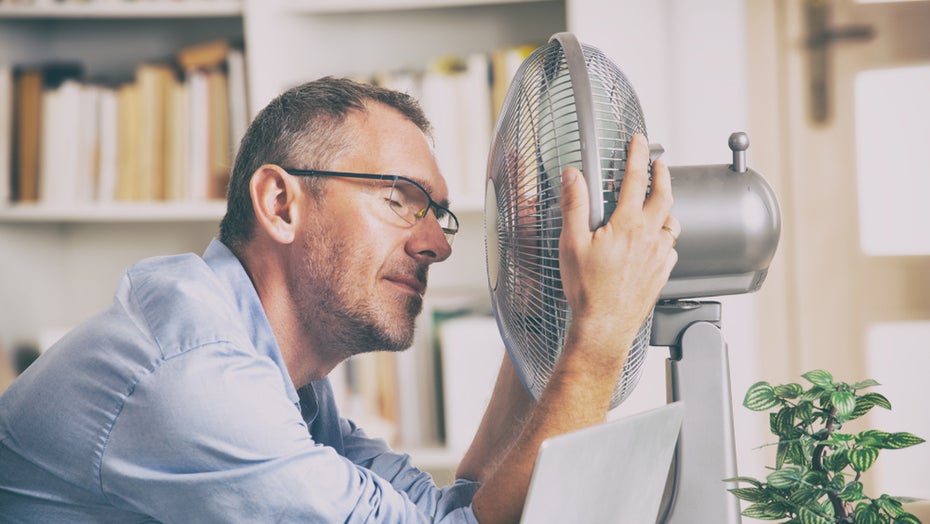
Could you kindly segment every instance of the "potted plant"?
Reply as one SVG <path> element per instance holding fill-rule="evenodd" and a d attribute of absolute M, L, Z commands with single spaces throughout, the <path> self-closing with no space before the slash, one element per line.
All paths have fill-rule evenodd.
<path fill-rule="evenodd" d="M 751 385 L 742 404 L 753 411 L 769 411 L 770 430 L 778 438 L 775 465 L 764 480 L 741 476 L 726 480 L 739 482 L 742 486 L 728 491 L 751 504 L 741 513 L 745 516 L 765 520 L 779 520 L 786 524 L 835 524 L 840 523 L 875 524 L 920 523 L 917 518 L 903 509 L 903 504 L 914 500 L 884 494 L 874 497 L 866 495 L 859 477 L 875 463 L 881 450 L 901 449 L 921 443 L 925 440 L 907 432 L 891 433 L 872 429 L 854 433 L 841 432 L 845 424 L 864 415 L 875 407 L 891 410 L 891 403 L 880 393 L 861 391 L 880 384 L 870 379 L 852 384 L 837 382 L 828 371 L 816 370 L 801 375 L 812 385 L 807 389 L 796 383 L 774 385 L 764 381 Z"/>

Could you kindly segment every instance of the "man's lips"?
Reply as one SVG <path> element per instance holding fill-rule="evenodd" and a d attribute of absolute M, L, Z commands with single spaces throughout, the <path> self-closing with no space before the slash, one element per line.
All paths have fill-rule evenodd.
<path fill-rule="evenodd" d="M 391 276 L 385 279 L 401 287 L 406 288 L 409 292 L 414 293 L 420 296 L 424 294 L 426 287 L 425 283 L 414 277 Z"/>

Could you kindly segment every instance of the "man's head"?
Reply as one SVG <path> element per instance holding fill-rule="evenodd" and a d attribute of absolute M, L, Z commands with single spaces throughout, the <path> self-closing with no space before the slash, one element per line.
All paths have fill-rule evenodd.
<path fill-rule="evenodd" d="M 221 240 L 240 257 L 252 277 L 273 327 L 280 338 L 292 339 L 309 348 L 313 356 L 328 365 L 356 353 L 380 349 L 401 350 L 412 343 L 414 321 L 421 308 L 428 266 L 451 255 L 451 247 L 435 213 L 447 205 L 448 191 L 434 157 L 425 117 L 414 100 L 399 93 L 343 80 L 328 78 L 292 89 L 274 101 L 258 115 L 242 142 L 229 189 L 229 209 L 221 227 Z M 411 180 L 427 192 L 431 211 L 416 220 L 405 221 L 390 193 L 397 182 L 393 178 L 334 176 L 334 172 L 370 175 L 396 175 Z M 314 378 L 326 364 L 297 375 Z"/>
<path fill-rule="evenodd" d="M 344 125 L 349 114 L 355 111 L 366 112 L 366 103 L 377 102 L 392 107 L 417 126 L 427 137 L 431 136 L 431 125 L 416 100 L 406 94 L 345 79 L 328 77 L 294 87 L 275 98 L 254 119 L 242 140 L 233 167 L 227 195 L 227 212 L 220 225 L 220 240 L 236 253 L 251 237 L 254 231 L 255 219 L 249 189 L 251 177 L 261 165 L 270 164 L 295 168 L 325 169 L 351 142 Z M 318 190 L 319 180 L 308 179 L 305 183 L 308 190 Z"/>

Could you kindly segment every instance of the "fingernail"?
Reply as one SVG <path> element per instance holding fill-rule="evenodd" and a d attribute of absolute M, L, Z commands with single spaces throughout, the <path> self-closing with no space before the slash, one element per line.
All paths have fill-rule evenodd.
<path fill-rule="evenodd" d="M 574 182 L 577 177 L 576 172 L 570 169 L 565 169 L 567 170 L 563 170 L 561 177 L 561 183 L 564 187 Z"/>

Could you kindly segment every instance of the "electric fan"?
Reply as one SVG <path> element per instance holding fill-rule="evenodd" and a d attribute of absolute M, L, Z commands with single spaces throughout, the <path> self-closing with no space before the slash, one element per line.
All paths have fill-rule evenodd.
<path fill-rule="evenodd" d="M 581 169 L 589 189 L 592 231 L 604 223 L 615 209 L 625 169 L 628 143 L 634 133 L 646 134 L 645 120 L 634 90 L 620 69 L 596 47 L 580 44 L 572 33 L 558 33 L 524 60 L 511 83 L 494 130 L 488 164 L 485 209 L 487 267 L 492 306 L 503 341 L 524 386 L 538 399 L 559 357 L 572 314 L 562 290 L 558 262 L 558 243 L 561 229 L 560 174 L 567 166 Z M 762 285 L 780 233 L 780 215 L 773 191 L 759 174 L 746 168 L 745 153 L 749 139 L 740 132 L 730 136 L 731 165 L 670 168 L 675 202 L 672 212 L 683 226 L 677 246 L 680 258 L 654 312 L 640 328 L 611 398 L 611 408 L 625 400 L 638 382 L 649 346 L 669 346 L 668 380 L 669 400 L 685 400 L 686 414 L 660 520 L 688 522 L 685 511 L 715 524 L 740 522 L 738 500 L 727 493 L 721 479 L 735 476 L 735 458 L 726 346 L 719 332 L 719 303 L 695 302 L 684 299 L 750 292 Z M 654 159 L 661 146 L 650 146 Z"/>

